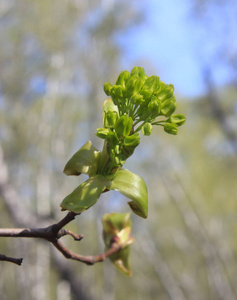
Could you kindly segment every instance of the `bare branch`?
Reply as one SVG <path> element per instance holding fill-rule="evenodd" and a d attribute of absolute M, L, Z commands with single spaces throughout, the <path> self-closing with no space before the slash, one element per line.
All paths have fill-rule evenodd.
<path fill-rule="evenodd" d="M 111 243 L 111 245 L 109 249 L 104 253 L 100 254 L 96 256 L 83 256 L 73 252 L 68 249 L 57 240 L 58 241 L 53 242 L 53 245 L 68 259 L 70 259 L 78 261 L 84 263 L 88 265 L 92 265 L 96 263 L 104 261 L 106 258 L 113 254 L 118 252 L 121 248 L 119 244 L 117 242 Z"/>
<path fill-rule="evenodd" d="M 73 237 L 75 241 L 80 241 L 83 237 L 83 235 L 78 235 L 73 232 L 69 230 L 61 228 L 66 225 L 74 219 L 77 214 L 69 212 L 64 218 L 57 223 L 44 228 L 0 228 L 0 237 L 6 237 L 29 238 L 41 238 L 46 240 L 53 244 L 55 248 L 63 254 L 66 258 L 79 261 L 86 264 L 91 265 L 95 263 L 104 261 L 107 257 L 119 251 L 121 247 L 118 243 L 113 241 L 110 247 L 107 252 L 100 254 L 96 256 L 83 256 L 79 254 L 73 252 L 64 246 L 59 240 L 62 236 L 69 235 Z M 11 258 L 11 260 L 8 259 L 3 255 L 1 260 L 11 261 L 20 265 L 22 260 Z"/>
<path fill-rule="evenodd" d="M 16 258 L 5 256 L 7 255 L 0 254 L 0 261 L 5 261 L 10 262 L 15 264 L 20 265 L 22 264 L 23 258 Z"/>

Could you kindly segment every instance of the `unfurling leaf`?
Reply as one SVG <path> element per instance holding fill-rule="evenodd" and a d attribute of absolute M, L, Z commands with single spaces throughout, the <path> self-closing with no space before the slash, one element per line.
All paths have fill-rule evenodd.
<path fill-rule="evenodd" d="M 96 174 L 98 167 L 100 156 L 100 151 L 95 148 L 89 140 L 88 142 L 81 147 L 71 158 L 67 163 L 65 167 L 63 172 L 67 175 L 80 175 L 81 173 L 86 174 L 90 176 Z"/>
<path fill-rule="evenodd" d="M 113 240 L 116 239 L 121 248 L 120 251 L 110 256 L 110 260 L 114 263 L 118 270 L 124 274 L 130 276 L 131 274 L 131 270 L 129 258 L 130 250 L 130 246 L 134 240 L 131 236 L 131 226 L 132 226 L 130 218 L 130 213 L 119 214 L 117 213 L 113 213 L 109 214 L 105 214 L 102 220 L 103 230 L 103 236 L 105 244 L 107 250 L 109 249 Z"/>
<path fill-rule="evenodd" d="M 124 195 L 132 201 L 128 202 L 130 206 L 134 213 L 144 218 L 147 218 L 148 210 L 148 198 L 147 187 L 142 177 L 139 176 L 126 169 L 120 169 L 114 174 L 110 176 L 111 178 L 111 183 L 109 187 L 106 187 L 110 190 L 116 190 Z"/>
<path fill-rule="evenodd" d="M 96 176 L 90 178 L 81 184 L 70 194 L 66 197 L 65 197 L 60 206 L 61 206 L 62 210 L 67 210 L 71 211 L 75 213 L 80 213 L 86 210 L 95 204 L 101 194 L 106 188 L 107 183 L 104 177 L 100 175 L 96 175 Z"/>
<path fill-rule="evenodd" d="M 87 180 L 76 188 L 72 193 L 65 197 L 61 204 L 62 210 L 69 210 L 78 213 L 82 212 L 94 205 L 97 201 L 99 197 L 104 190 L 116 190 L 124 195 L 131 200 L 128 204 L 134 213 L 140 216 L 140 217 L 147 218 L 148 208 L 148 201 L 147 188 L 143 178 L 125 169 L 118 169 L 114 174 L 105 176 L 99 175 L 92 176 Z"/>

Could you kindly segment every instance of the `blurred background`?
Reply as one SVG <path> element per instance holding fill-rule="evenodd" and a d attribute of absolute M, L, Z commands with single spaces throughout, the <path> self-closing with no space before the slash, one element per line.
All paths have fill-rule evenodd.
<path fill-rule="evenodd" d="M 144 67 L 147 75 L 159 75 L 162 81 L 174 84 L 178 107 L 178 112 L 187 114 L 187 124 L 180 129 L 178 136 L 167 135 L 161 128 L 155 128 L 151 136 L 142 138 L 142 142 L 125 167 L 143 177 L 149 189 L 149 216 L 146 221 L 132 214 L 134 243 L 131 248 L 132 278 L 127 278 L 117 272 L 109 260 L 91 267 L 72 261 L 68 261 L 49 244 L 40 240 L 0 238 L 0 253 L 16 257 L 25 257 L 21 267 L 5 262 L 0 262 L 0 300 L 63 300 L 118 300 L 122 299 L 137 300 L 232 300 L 237 299 L 237 224 L 237 167 L 236 163 L 237 149 L 237 2 L 233 0 L 171 0 L 163 1 L 87 0 L 50 0 L 0 0 L 0 227 L 35 227 L 46 226 L 61 219 L 65 214 L 60 211 L 59 204 L 85 177 L 67 178 L 62 171 L 67 160 L 88 140 L 101 150 L 101 141 L 95 136 L 96 128 L 101 126 L 102 104 L 105 99 L 103 83 L 109 81 L 114 83 L 120 71 L 132 69 L 135 65 Z M 78 243 L 66 237 L 62 241 L 71 249 L 83 255 L 94 255 L 103 252 L 101 217 L 106 213 L 114 211 L 123 212 L 129 211 L 125 198 L 114 192 L 103 194 L 97 204 L 77 218 L 67 227 L 86 237 Z"/>

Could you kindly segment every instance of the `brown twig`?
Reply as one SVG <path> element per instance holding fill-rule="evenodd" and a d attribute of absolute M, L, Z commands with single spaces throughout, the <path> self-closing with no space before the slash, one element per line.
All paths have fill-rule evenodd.
<path fill-rule="evenodd" d="M 0 228 L 0 237 L 6 237 L 29 238 L 42 238 L 48 241 L 53 244 L 55 248 L 59 251 L 68 259 L 76 260 L 89 265 L 93 265 L 95 263 L 103 261 L 109 256 L 119 251 L 120 247 L 118 243 L 113 241 L 110 248 L 104 253 L 100 254 L 96 256 L 83 256 L 79 254 L 73 252 L 64 246 L 59 240 L 62 236 L 69 235 L 73 237 L 75 241 L 80 241 L 83 237 L 83 235 L 78 235 L 73 232 L 62 228 L 69 223 L 74 219 L 77 214 L 69 212 L 64 218 L 57 223 L 44 228 Z M 21 265 L 23 259 L 11 258 L 5 256 L 0 254 L 0 260 L 3 260 L 15 263 Z"/>
<path fill-rule="evenodd" d="M 15 264 L 20 265 L 22 264 L 23 258 L 16 258 L 5 256 L 7 255 L 0 254 L 0 261 L 5 261 L 10 262 Z"/>

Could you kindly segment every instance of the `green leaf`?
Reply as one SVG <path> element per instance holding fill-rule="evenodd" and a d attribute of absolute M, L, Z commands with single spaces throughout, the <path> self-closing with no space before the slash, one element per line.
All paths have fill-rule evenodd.
<path fill-rule="evenodd" d="M 133 275 L 132 274 L 130 263 L 130 247 L 125 247 L 127 248 L 122 249 L 117 253 L 114 254 L 109 257 L 110 259 L 114 264 L 117 269 L 125 275 L 129 276 Z"/>
<path fill-rule="evenodd" d="M 131 230 L 132 230 L 131 226 L 132 226 L 130 218 L 130 213 L 119 214 L 117 213 L 110 213 L 112 214 L 107 214 L 103 217 L 102 221 L 103 229 L 103 236 L 106 248 L 107 251 L 110 247 L 112 239 L 115 239 L 119 243 L 121 247 L 120 251 L 110 256 L 110 260 L 115 264 L 116 268 L 124 274 L 130 276 L 131 274 L 131 270 L 129 257 L 130 253 L 130 246 L 134 240 L 131 236 Z"/>
<path fill-rule="evenodd" d="M 110 186 L 106 187 L 110 190 L 116 190 L 121 193 L 133 201 L 128 202 L 128 203 L 130 207 L 133 211 L 136 214 L 144 218 L 147 218 L 148 210 L 148 198 L 147 187 L 142 177 L 139 176 L 126 169 L 121 169 L 111 176 L 111 182 Z"/>
<path fill-rule="evenodd" d="M 70 194 L 68 196 L 64 198 L 60 206 L 61 206 L 62 210 L 67 210 L 71 211 L 75 213 L 80 213 L 86 210 L 95 204 L 97 201 L 102 192 L 106 189 L 106 185 L 108 185 L 104 177 L 100 175 L 95 175 L 97 176 L 91 177 L 80 185 Z"/>
<path fill-rule="evenodd" d="M 109 214 L 105 214 L 102 220 L 103 229 L 103 233 L 107 235 L 105 236 L 104 234 L 104 239 L 107 246 L 109 247 L 110 245 L 111 239 L 115 236 L 119 236 L 121 243 L 123 243 L 123 247 L 131 244 L 131 237 L 128 233 L 124 234 L 124 230 L 128 228 L 131 233 L 131 228 L 132 224 L 130 218 L 130 213 L 122 213 L 124 214 L 116 213 L 111 213 Z"/>
<path fill-rule="evenodd" d="M 87 180 L 80 185 L 70 194 L 62 200 L 61 206 L 63 210 L 69 210 L 78 213 L 82 212 L 94 205 L 97 201 L 100 195 L 105 189 L 112 190 L 116 190 L 121 193 L 133 201 L 127 202 L 134 213 L 144 218 L 147 218 L 148 206 L 148 201 L 147 188 L 143 178 L 125 169 L 120 169 L 113 174 L 105 176 L 99 175 L 92 176 Z"/>
<path fill-rule="evenodd" d="M 83 145 L 71 158 L 67 163 L 65 167 L 63 172 L 67 175 L 79 175 L 82 173 L 86 174 L 90 176 L 95 174 L 97 172 L 100 156 L 100 151 L 95 148 L 89 140 L 88 142 Z"/>

